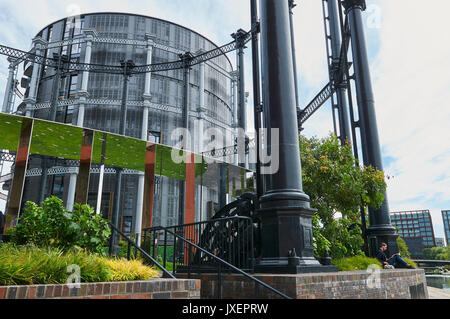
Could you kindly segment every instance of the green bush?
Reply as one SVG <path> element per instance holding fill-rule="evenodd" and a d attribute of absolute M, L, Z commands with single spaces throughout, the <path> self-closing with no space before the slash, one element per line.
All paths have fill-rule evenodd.
<path fill-rule="evenodd" d="M 354 256 L 356 257 L 343 258 L 339 259 L 335 259 L 332 261 L 333 265 L 337 266 L 339 269 L 339 271 L 350 271 L 363 270 L 367 270 L 370 265 L 375 265 L 379 267 L 381 270 L 381 265 L 379 261 L 376 259 L 363 256 Z"/>
<path fill-rule="evenodd" d="M 410 257 L 410 254 L 407 246 L 405 241 L 400 237 L 397 238 L 397 243 L 399 250 L 399 254 L 400 252 L 401 256 L 408 257 Z"/>
<path fill-rule="evenodd" d="M 93 209 L 86 205 L 75 205 L 75 210 L 71 213 L 66 210 L 61 199 L 55 197 L 51 197 L 44 200 L 42 208 L 31 202 L 26 203 L 23 215 L 19 218 L 19 222 L 17 226 L 8 230 L 8 234 L 11 235 L 11 242 L 20 245 L 31 244 L 40 247 L 53 247 L 67 250 L 73 247 L 79 247 L 95 253 L 102 253 L 102 249 L 106 244 L 111 232 L 107 221 L 100 216 L 95 214 Z"/>
<path fill-rule="evenodd" d="M 403 257 L 402 255 L 402 257 L 407 263 L 416 268 L 418 268 L 418 265 L 408 257 Z"/>
<path fill-rule="evenodd" d="M 90 254 L 83 250 L 77 250 L 73 249 L 65 252 L 57 248 L 39 248 L 31 245 L 23 246 L 16 246 L 12 244 L 5 244 L 0 247 L 0 286 L 5 285 L 24 285 L 47 284 L 66 284 L 71 273 L 67 271 L 69 266 L 76 265 L 80 268 L 81 282 L 102 282 L 132 280 L 146 280 L 160 276 L 158 272 L 152 268 L 144 266 L 141 261 L 134 260 L 130 262 L 125 260 L 112 259 Z"/>
<path fill-rule="evenodd" d="M 21 285 L 44 284 L 65 284 L 70 274 L 66 271 L 70 265 L 76 265 L 80 267 L 81 282 L 102 282 L 107 280 L 109 272 L 107 266 L 99 262 L 98 257 L 81 251 L 77 252 L 76 251 L 64 252 L 60 249 L 56 248 L 40 248 L 30 245 L 17 247 L 12 244 L 5 244 L 0 247 L 0 285 Z"/>

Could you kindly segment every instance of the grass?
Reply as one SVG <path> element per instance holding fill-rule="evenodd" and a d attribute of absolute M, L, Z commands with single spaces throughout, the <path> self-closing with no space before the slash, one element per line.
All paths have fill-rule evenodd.
<path fill-rule="evenodd" d="M 332 260 L 332 263 L 339 268 L 339 271 L 348 271 L 367 270 L 369 266 L 374 265 L 378 266 L 381 270 L 381 263 L 376 259 L 363 256 L 357 256 L 353 257 Z M 417 268 L 417 264 L 410 259 L 403 257 L 406 262 L 416 268 Z"/>
<path fill-rule="evenodd" d="M 69 276 L 74 272 L 68 272 L 69 265 L 76 265 L 80 268 L 81 282 L 103 282 L 145 280 L 159 277 L 159 273 L 154 269 L 145 265 L 139 260 L 128 261 L 119 259 L 112 259 L 95 255 L 89 254 L 83 251 L 77 251 L 63 252 L 57 249 L 43 249 L 32 246 L 23 246 L 17 247 L 10 244 L 5 244 L 0 247 L 0 285 L 24 285 L 47 284 L 63 284 L 67 283 Z"/>
<path fill-rule="evenodd" d="M 370 265 L 375 265 L 379 267 L 381 270 L 381 267 L 380 262 L 376 259 L 363 256 L 356 256 L 354 257 L 344 258 L 340 259 L 336 259 L 332 261 L 333 265 L 337 266 L 339 269 L 339 271 L 348 271 L 367 270 Z"/>

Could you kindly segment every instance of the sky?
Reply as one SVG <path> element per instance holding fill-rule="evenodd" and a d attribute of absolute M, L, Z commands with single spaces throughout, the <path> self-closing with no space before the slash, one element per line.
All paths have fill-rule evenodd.
<path fill-rule="evenodd" d="M 433 5 L 425 5 L 419 0 L 367 0 L 368 8 L 364 15 L 365 25 L 374 91 L 376 112 L 385 172 L 392 177 L 388 182 L 388 198 L 391 211 L 426 209 L 431 210 L 436 237 L 444 237 L 441 210 L 450 209 L 450 63 L 450 40 L 447 32 L 447 14 L 450 10 L 450 2 L 446 0 L 433 0 Z M 220 45 L 230 42 L 232 33 L 240 28 L 250 30 L 250 1 L 232 0 L 138 0 L 129 1 L 107 0 L 86 1 L 24 0 L 18 1 L 0 0 L 0 44 L 24 50 L 30 49 L 32 38 L 46 25 L 70 15 L 93 12 L 120 12 L 137 13 L 156 17 L 180 24 L 196 31 Z M 297 0 L 294 22 L 300 97 L 300 104 L 303 108 L 328 83 L 328 75 L 321 0 Z M 325 137 L 333 130 L 331 106 L 328 102 L 305 124 L 305 136 Z M 0 56 L 0 102 L 2 102 L 8 72 L 6 58 Z M 246 54 L 246 90 L 251 93 L 251 49 L 250 44 Z M 248 121 L 252 123 L 253 115 L 249 108 Z M 229 59 L 235 64 L 235 55 L 231 54 Z M 253 106 L 253 100 L 251 95 L 248 103 Z"/>

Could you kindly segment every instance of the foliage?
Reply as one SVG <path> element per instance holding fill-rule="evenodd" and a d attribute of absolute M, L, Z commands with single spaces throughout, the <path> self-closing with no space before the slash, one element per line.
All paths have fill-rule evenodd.
<path fill-rule="evenodd" d="M 416 263 L 408 257 L 404 257 L 402 256 L 403 259 L 410 265 L 416 268 L 418 268 L 418 267 L 417 263 Z"/>
<path fill-rule="evenodd" d="M 17 247 L 11 244 L 5 244 L 0 247 L 0 285 L 21 285 L 44 284 L 66 284 L 69 274 L 66 268 L 71 265 L 76 265 L 80 266 L 81 282 L 102 282 L 107 280 L 108 276 L 108 270 L 104 264 L 98 262 L 98 257 L 82 252 L 78 252 L 72 251 L 64 253 L 61 249 L 55 248 L 40 248 L 30 245 Z"/>
<path fill-rule="evenodd" d="M 398 249 L 399 247 L 399 252 L 402 257 L 410 257 L 410 254 L 407 246 L 405 241 L 400 237 L 398 237 L 397 241 Z"/>
<path fill-rule="evenodd" d="M 321 139 L 300 137 L 300 147 L 302 162 L 304 191 L 311 197 L 311 206 L 318 210 L 317 215 L 313 222 L 314 226 L 313 230 L 315 239 L 315 254 L 323 257 L 328 249 L 331 258 L 340 258 L 360 255 L 364 255 L 361 249 L 363 241 L 359 225 L 361 216 L 360 206 L 376 208 L 380 207 L 384 199 L 384 193 L 386 189 L 386 185 L 384 173 L 371 167 L 360 167 L 353 156 L 350 145 L 342 147 L 339 141 L 333 134 L 328 137 Z"/>
<path fill-rule="evenodd" d="M 79 236 L 77 239 L 76 245 L 85 249 L 91 252 L 101 253 L 111 234 L 111 231 L 108 225 L 108 221 L 102 218 L 102 216 L 95 213 L 94 209 L 87 205 L 83 205 L 75 204 L 75 209 L 73 213 L 73 219 L 79 228 Z"/>
<path fill-rule="evenodd" d="M 333 259 L 332 261 L 333 265 L 337 266 L 339 269 L 339 271 L 350 271 L 363 270 L 367 270 L 369 266 L 373 265 L 378 266 L 380 270 L 381 268 L 380 262 L 376 259 L 363 256 L 357 256 L 353 257 L 343 258 L 337 259 Z"/>
<path fill-rule="evenodd" d="M 146 280 L 160 276 L 159 273 L 154 269 L 143 265 L 141 261 L 137 260 L 133 260 L 129 261 L 121 259 L 112 260 L 110 259 L 102 259 L 103 263 L 110 269 L 110 273 L 108 277 L 108 281 L 123 281 L 142 280 Z"/>
<path fill-rule="evenodd" d="M 76 249 L 66 251 L 56 248 L 40 248 L 32 245 L 20 246 L 16 246 L 12 244 L 3 244 L 0 248 L 0 285 L 24 285 L 47 284 L 65 284 L 71 273 L 67 271 L 69 265 L 76 265 L 80 267 L 81 282 L 103 282 L 129 280 L 147 280 L 153 278 L 158 277 L 158 272 L 152 268 L 144 266 L 139 260 L 131 261 L 111 259 L 90 254 L 84 250 Z"/>
<path fill-rule="evenodd" d="M 450 260 L 450 246 L 446 246 L 448 247 L 439 247 L 427 248 L 423 250 L 423 259 L 428 260 Z"/>
<path fill-rule="evenodd" d="M 24 213 L 19 219 L 18 225 L 7 232 L 11 235 L 11 241 L 17 245 L 32 244 L 39 247 L 52 247 L 67 250 L 73 247 L 79 247 L 95 253 L 101 253 L 103 247 L 106 243 L 111 233 L 107 221 L 100 216 L 95 214 L 93 209 L 86 205 L 75 205 L 75 209 L 73 213 L 68 212 L 63 205 L 62 200 L 56 197 L 51 197 L 44 200 L 42 208 L 31 202 L 27 202 L 25 206 Z"/>

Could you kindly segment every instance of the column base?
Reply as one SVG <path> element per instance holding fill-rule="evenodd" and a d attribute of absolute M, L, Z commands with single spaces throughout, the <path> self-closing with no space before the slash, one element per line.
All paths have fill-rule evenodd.
<path fill-rule="evenodd" d="M 314 258 L 301 258 L 297 257 L 295 258 L 285 258 L 263 259 L 259 261 L 255 268 L 255 273 L 286 274 L 294 274 L 315 273 L 319 273 L 338 272 L 338 267 L 331 265 L 326 266 L 322 265 Z"/>

